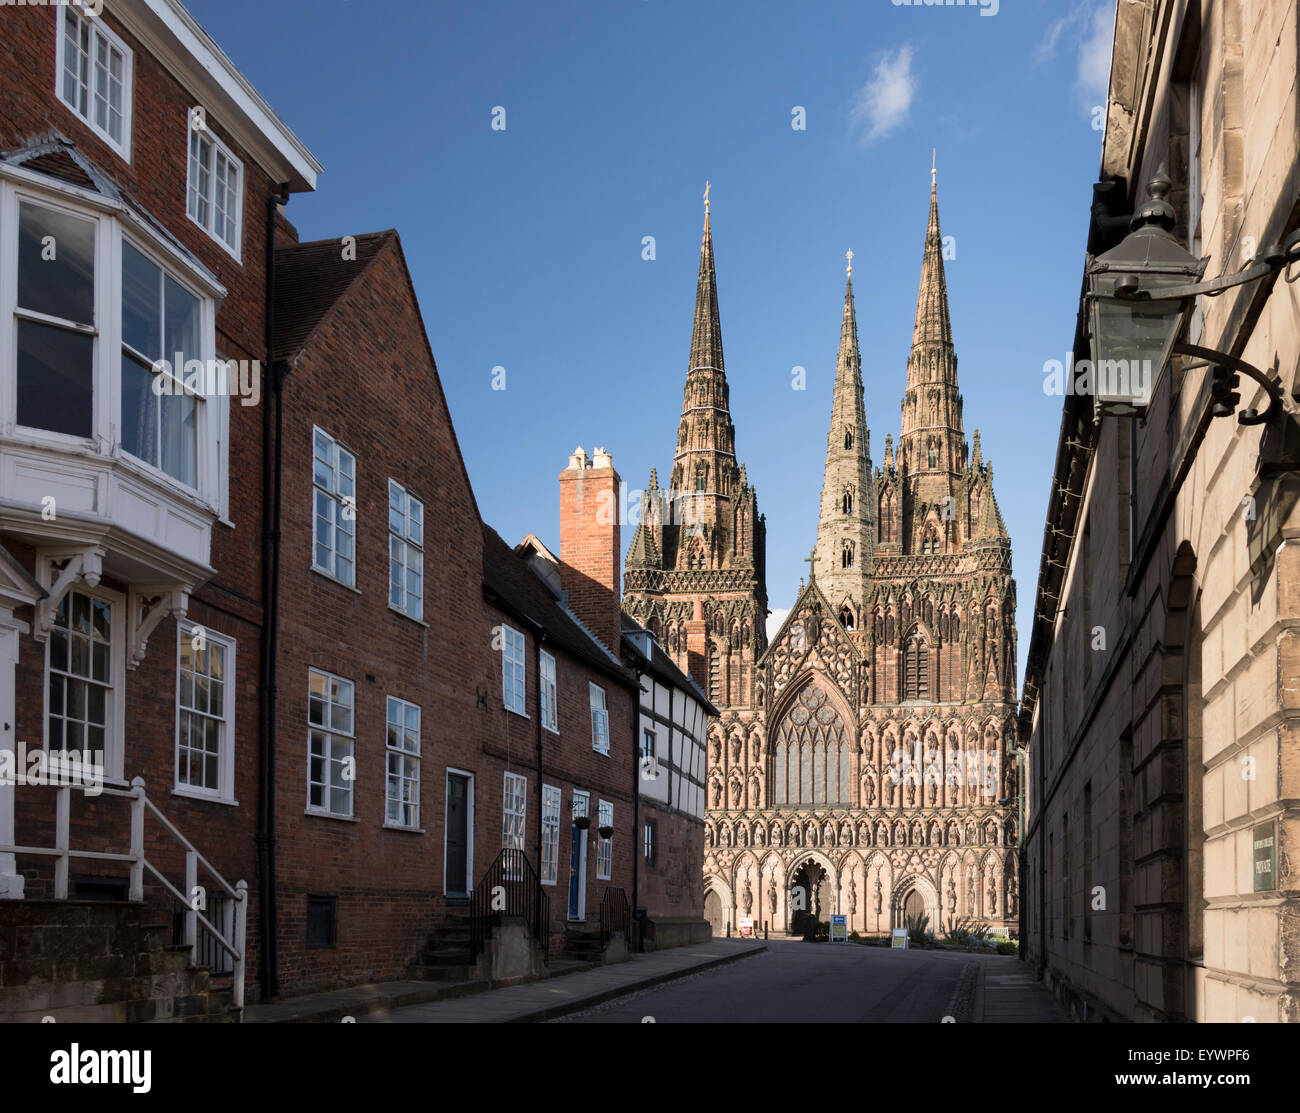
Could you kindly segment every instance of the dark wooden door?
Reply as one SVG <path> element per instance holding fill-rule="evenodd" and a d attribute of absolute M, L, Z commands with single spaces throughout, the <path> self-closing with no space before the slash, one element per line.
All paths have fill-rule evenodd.
<path fill-rule="evenodd" d="M 446 891 L 450 894 L 463 894 L 468 892 L 468 833 L 469 777 L 450 773 L 448 780 L 446 831 Z"/>

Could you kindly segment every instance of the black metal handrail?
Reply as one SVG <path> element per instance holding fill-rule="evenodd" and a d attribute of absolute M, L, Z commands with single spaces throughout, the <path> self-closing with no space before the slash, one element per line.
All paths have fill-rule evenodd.
<path fill-rule="evenodd" d="M 549 958 L 549 900 L 542 888 L 537 874 L 522 849 L 507 848 L 502 850 L 476 886 L 470 900 L 470 964 L 476 963 L 494 928 L 504 916 L 520 917 L 526 921 L 531 935 L 541 945 L 543 961 Z"/>
<path fill-rule="evenodd" d="M 629 947 L 631 946 L 631 910 L 623 887 L 608 886 L 601 900 L 600 915 L 601 949 L 605 949 L 614 932 L 622 931 Z"/>

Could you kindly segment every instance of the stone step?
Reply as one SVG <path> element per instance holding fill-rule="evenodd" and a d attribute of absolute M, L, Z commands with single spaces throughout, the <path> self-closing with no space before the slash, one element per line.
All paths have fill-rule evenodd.
<path fill-rule="evenodd" d="M 471 982 L 477 979 L 478 967 L 469 965 L 439 965 L 416 963 L 408 967 L 408 974 L 411 978 L 425 981 L 453 983 Z"/>

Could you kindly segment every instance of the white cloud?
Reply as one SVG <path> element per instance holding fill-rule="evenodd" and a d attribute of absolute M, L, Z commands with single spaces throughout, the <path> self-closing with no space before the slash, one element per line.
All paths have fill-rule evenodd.
<path fill-rule="evenodd" d="M 912 70 L 913 51 L 910 45 L 904 44 L 892 52 L 886 51 L 880 56 L 872 76 L 856 94 L 851 113 L 853 125 L 863 130 L 862 143 L 870 143 L 889 134 L 905 122 L 916 94 L 918 81 Z"/>
<path fill-rule="evenodd" d="M 779 631 L 782 624 L 791 611 L 788 607 L 783 609 L 773 609 L 768 616 L 766 622 L 766 634 L 769 642 L 773 640 Z"/>
<path fill-rule="evenodd" d="M 1050 24 L 1035 51 L 1035 62 L 1043 63 L 1054 59 L 1063 42 L 1075 50 L 1075 73 L 1074 90 L 1087 104 L 1104 103 L 1107 97 L 1115 16 L 1115 0 L 1096 0 L 1092 3 L 1082 3 L 1070 8 L 1067 13 Z"/>
<path fill-rule="evenodd" d="M 1104 102 L 1108 94 L 1115 15 L 1115 6 L 1113 2 L 1104 2 L 1093 10 L 1087 35 L 1080 44 L 1078 54 L 1076 88 L 1086 97 Z"/>

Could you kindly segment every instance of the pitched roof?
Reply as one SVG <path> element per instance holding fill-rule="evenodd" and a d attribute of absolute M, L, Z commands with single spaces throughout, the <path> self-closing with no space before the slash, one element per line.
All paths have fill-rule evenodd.
<path fill-rule="evenodd" d="M 290 361 L 304 349 L 316 330 L 387 243 L 397 237 L 394 229 L 355 236 L 355 259 L 347 252 L 342 238 L 332 238 L 287 246 L 277 249 L 275 259 L 275 359 Z"/>
<path fill-rule="evenodd" d="M 484 522 L 483 527 L 483 590 L 486 598 L 523 622 L 544 629 L 547 642 L 557 644 L 570 655 L 603 675 L 628 688 L 640 690 L 635 676 L 590 633 L 562 600 L 553 593 L 520 555 Z"/>
<path fill-rule="evenodd" d="M 631 648 L 636 655 L 648 665 L 647 671 L 655 673 L 674 686 L 689 691 L 694 698 L 702 704 L 709 716 L 717 716 L 719 712 L 699 685 L 688 675 L 682 672 L 650 632 L 627 613 L 621 613 L 621 628 L 625 634 L 647 634 L 651 638 L 652 654 L 648 659 L 637 643 L 628 639 L 624 639 L 624 645 Z"/>

